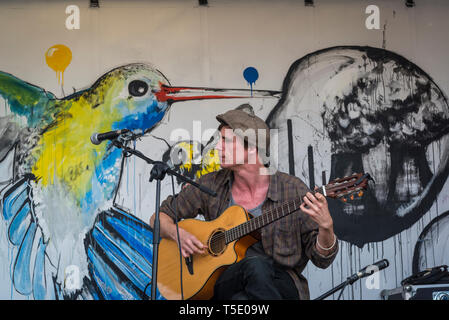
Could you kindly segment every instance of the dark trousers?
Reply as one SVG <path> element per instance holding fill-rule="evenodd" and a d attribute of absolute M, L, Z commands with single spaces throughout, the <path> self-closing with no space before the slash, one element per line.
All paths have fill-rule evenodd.
<path fill-rule="evenodd" d="M 214 299 L 217 300 L 277 300 L 281 299 L 294 300 L 299 300 L 297 289 L 290 275 L 278 265 L 274 263 L 271 258 L 259 256 L 246 257 L 239 262 L 230 266 L 224 271 L 215 284 Z"/>

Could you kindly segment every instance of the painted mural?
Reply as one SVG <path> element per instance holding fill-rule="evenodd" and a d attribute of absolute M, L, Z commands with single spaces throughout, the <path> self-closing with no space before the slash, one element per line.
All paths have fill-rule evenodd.
<path fill-rule="evenodd" d="M 53 94 L 4 72 L 0 73 L 0 92 L 8 104 L 10 113 L 2 118 L 1 155 L 2 161 L 11 153 L 10 183 L 3 187 L 2 215 L 8 231 L 7 236 L 12 245 L 9 249 L 13 263 L 11 272 L 15 290 L 24 295 L 32 295 L 35 299 L 58 298 L 73 294 L 59 289 L 64 283 L 65 271 L 68 266 L 77 265 L 83 278 L 89 273 L 89 263 L 96 265 L 93 254 L 84 244 L 86 234 L 93 226 L 99 211 L 109 206 L 117 187 L 120 175 L 122 151 L 106 143 L 95 146 L 89 143 L 92 132 L 103 132 L 125 127 L 142 133 L 152 129 L 164 115 L 169 103 L 157 100 L 152 93 L 168 82 L 161 73 L 146 65 L 134 64 L 113 69 L 98 80 L 89 88 L 59 100 Z"/>
<path fill-rule="evenodd" d="M 10 262 L 10 276 L 15 292 L 33 299 L 148 299 L 151 286 L 152 232 L 148 224 L 117 204 L 115 199 L 123 174 L 126 156 L 110 143 L 91 145 L 90 134 L 127 128 L 140 136 L 148 135 L 162 120 L 173 103 L 192 100 L 246 98 L 280 98 L 266 120 L 269 126 L 280 130 L 279 149 L 279 168 L 303 179 L 313 186 L 355 172 L 369 172 L 376 182 L 364 197 L 347 204 L 329 200 L 337 234 L 342 241 L 362 248 L 373 242 L 385 240 L 409 228 L 427 212 L 441 190 L 449 172 L 447 141 L 449 126 L 447 98 L 430 76 L 407 59 L 387 50 L 368 47 L 340 46 L 311 53 L 293 63 L 284 79 L 282 91 L 253 89 L 259 75 L 254 67 L 245 68 L 244 77 L 251 89 L 228 89 L 172 86 L 162 73 L 149 64 L 137 63 L 120 66 L 106 73 L 86 89 L 58 100 L 55 95 L 5 72 L 0 72 L 0 94 L 6 102 L 4 116 L 0 118 L 0 148 L 2 248 Z M 168 144 L 163 159 L 180 172 L 195 179 L 219 168 L 212 140 L 204 145 L 197 141 L 180 141 L 172 145 Z M 423 231 L 422 239 L 435 232 L 446 234 L 446 215 L 442 215 Z M 425 243 L 417 246 L 415 264 L 423 267 L 427 250 L 438 248 L 438 244 Z M 79 268 L 81 283 L 75 287 L 68 276 L 73 265 Z M 58 79 L 62 81 L 62 66 L 56 70 Z"/>
<path fill-rule="evenodd" d="M 181 87 L 171 87 L 163 74 L 147 64 L 130 64 L 113 69 L 101 77 L 89 88 L 60 99 L 53 94 L 4 72 L 0 72 L 0 94 L 7 103 L 7 115 L 1 118 L 0 156 L 2 175 L 8 177 L 2 183 L 2 215 L 8 242 L 8 256 L 11 261 L 11 277 L 14 289 L 22 295 L 40 299 L 84 298 L 115 299 L 143 299 L 151 282 L 151 249 L 152 237 L 150 227 L 113 203 L 119 185 L 125 158 L 121 150 L 110 143 L 92 145 L 89 138 L 93 132 L 104 132 L 126 128 L 141 136 L 150 132 L 163 118 L 172 103 L 189 100 L 272 96 L 278 92 Z M 192 166 L 195 161 L 176 163 L 177 168 L 192 173 L 191 178 L 217 169 L 216 158 L 213 149 L 203 153 L 211 160 L 201 159 L 200 167 Z M 74 265 L 79 272 L 84 287 L 76 289 L 66 283 L 67 273 Z M 174 148 L 181 146 L 190 157 L 197 143 L 189 142 L 184 145 L 180 142 Z M 62 80 L 62 68 L 54 57 L 50 65 L 56 66 L 58 81 Z"/>
<path fill-rule="evenodd" d="M 419 237 L 414 250 L 413 259 L 413 275 L 428 268 L 428 266 L 436 266 L 447 265 L 447 256 L 448 250 L 447 245 L 449 242 L 449 211 L 446 211 L 437 216 L 424 228 Z"/>
<path fill-rule="evenodd" d="M 288 159 L 288 154 L 294 154 L 288 165 L 290 173 L 307 161 L 309 167 L 304 176 L 309 181 L 325 176 L 328 181 L 355 172 L 370 172 L 375 182 L 364 197 L 348 204 L 330 201 L 338 237 L 360 247 L 369 242 L 382 241 L 408 228 L 427 212 L 441 190 L 449 174 L 449 151 L 447 143 L 449 128 L 449 107 L 447 99 L 436 83 L 420 68 L 403 57 L 387 50 L 368 47 L 339 46 L 311 53 L 292 64 L 283 84 L 283 95 L 266 120 L 271 127 L 284 128 L 284 133 L 292 135 L 287 140 L 297 137 L 307 144 L 291 150 L 280 148 L 281 158 Z M 289 119 L 294 122 L 289 132 L 286 123 Z M 439 158 L 430 152 L 435 148 L 439 150 Z M 311 129 L 304 132 L 304 125 Z M 311 172 L 310 164 L 316 166 Z"/>

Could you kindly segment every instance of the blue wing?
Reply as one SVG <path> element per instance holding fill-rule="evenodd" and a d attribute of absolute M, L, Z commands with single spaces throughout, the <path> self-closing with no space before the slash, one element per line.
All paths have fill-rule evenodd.
<path fill-rule="evenodd" d="M 148 299 L 151 294 L 151 283 L 153 250 L 152 246 L 153 236 L 151 229 L 147 224 L 121 209 L 115 207 L 99 214 L 93 227 L 85 239 L 85 245 L 89 266 L 89 273 L 92 281 L 91 288 L 95 288 L 95 292 L 91 292 L 92 297 L 100 299 Z M 164 299 L 157 290 L 156 299 L 160 300 Z"/>
<path fill-rule="evenodd" d="M 7 237 L 11 245 L 13 254 L 12 259 L 11 272 L 13 287 L 20 294 L 28 296 L 32 295 L 36 299 L 55 299 L 55 293 L 51 279 L 51 271 L 54 267 L 45 253 L 47 244 L 44 240 L 43 232 L 39 226 L 34 210 L 32 190 L 29 182 L 35 178 L 31 175 L 26 175 L 17 181 L 6 186 L 1 193 L 1 210 L 2 217 L 5 222 L 7 233 Z"/>

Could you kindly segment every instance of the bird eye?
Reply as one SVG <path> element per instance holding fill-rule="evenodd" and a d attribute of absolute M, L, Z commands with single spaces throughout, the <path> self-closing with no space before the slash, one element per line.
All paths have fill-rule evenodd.
<path fill-rule="evenodd" d="M 129 83 L 128 88 L 130 95 L 138 97 L 145 95 L 147 93 L 148 89 L 149 88 L 147 83 L 143 81 L 139 80 L 134 80 Z"/>

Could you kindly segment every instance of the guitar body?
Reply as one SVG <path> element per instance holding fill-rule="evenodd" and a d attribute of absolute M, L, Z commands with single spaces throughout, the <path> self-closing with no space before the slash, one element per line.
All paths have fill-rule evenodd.
<path fill-rule="evenodd" d="M 239 225 L 249 220 L 247 212 L 241 206 L 231 206 L 220 215 L 217 219 L 207 222 L 194 219 L 186 219 L 179 222 L 179 227 L 194 235 L 203 243 L 209 246 L 203 255 L 196 254 L 192 256 L 192 260 L 190 268 L 193 274 L 190 273 L 185 259 L 182 256 L 182 282 L 184 299 L 197 299 L 206 300 L 212 298 L 214 291 L 214 285 L 218 278 L 226 267 L 243 259 L 248 248 L 258 240 L 249 235 L 243 237 L 238 240 L 234 241 L 222 246 L 215 244 L 211 239 L 221 238 L 223 232 Z M 169 239 L 163 238 L 160 243 L 159 248 L 157 285 L 160 292 L 165 298 L 171 300 L 175 299 L 177 300 L 181 299 L 180 258 L 177 242 Z"/>

